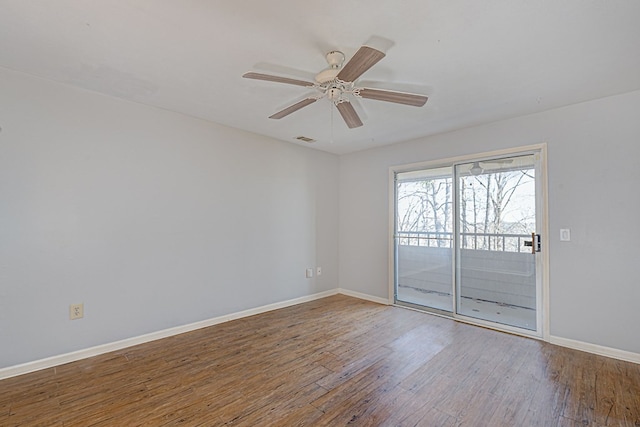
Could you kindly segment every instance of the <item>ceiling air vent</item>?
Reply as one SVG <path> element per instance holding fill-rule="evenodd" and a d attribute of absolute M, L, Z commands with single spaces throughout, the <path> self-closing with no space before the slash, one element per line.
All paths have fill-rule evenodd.
<path fill-rule="evenodd" d="M 315 140 L 311 138 L 303 136 L 298 136 L 294 138 L 296 139 L 307 143 L 311 143 L 315 142 Z"/>

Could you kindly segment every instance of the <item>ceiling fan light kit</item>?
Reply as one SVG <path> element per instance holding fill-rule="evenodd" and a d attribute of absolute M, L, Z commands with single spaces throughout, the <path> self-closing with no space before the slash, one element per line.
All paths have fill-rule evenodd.
<path fill-rule="evenodd" d="M 270 116 L 273 119 L 280 119 L 323 98 L 327 99 L 335 105 L 349 128 L 356 128 L 364 125 L 350 101 L 351 96 L 412 106 L 420 107 L 424 105 L 428 98 L 424 95 L 400 92 L 388 90 L 359 87 L 355 83 L 357 79 L 385 56 L 383 52 L 368 46 L 362 46 L 350 60 L 344 65 L 345 55 L 341 52 L 336 50 L 328 52 L 325 57 L 329 67 L 316 75 L 313 82 L 272 75 L 253 72 L 244 73 L 243 77 L 253 79 L 301 86 L 316 90 L 317 94 L 313 95 L 286 108 Z"/>
<path fill-rule="evenodd" d="M 476 176 L 477 176 L 483 173 L 484 171 L 484 169 L 480 166 L 479 162 L 474 162 L 470 170 L 471 175 Z"/>

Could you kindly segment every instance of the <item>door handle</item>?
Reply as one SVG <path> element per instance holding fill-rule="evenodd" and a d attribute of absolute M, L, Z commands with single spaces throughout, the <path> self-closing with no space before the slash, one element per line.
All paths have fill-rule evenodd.
<path fill-rule="evenodd" d="M 535 232 L 531 233 L 532 240 L 530 241 L 526 241 L 524 242 L 524 246 L 530 246 L 531 248 L 531 253 L 535 255 L 536 252 L 540 252 L 541 250 L 541 246 L 540 235 Z"/>

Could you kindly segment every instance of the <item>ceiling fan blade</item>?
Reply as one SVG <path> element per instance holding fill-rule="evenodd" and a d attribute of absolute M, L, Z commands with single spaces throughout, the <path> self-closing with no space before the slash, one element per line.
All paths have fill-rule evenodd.
<path fill-rule="evenodd" d="M 349 128 L 354 128 L 362 126 L 363 124 L 360 118 L 354 108 L 350 102 L 342 102 L 337 104 L 336 103 L 336 107 L 340 113 Z"/>
<path fill-rule="evenodd" d="M 428 97 L 423 95 L 400 92 L 387 90 L 367 88 L 361 88 L 359 91 L 359 95 L 363 98 L 371 99 L 390 102 L 419 107 L 423 106 L 427 101 Z"/>
<path fill-rule="evenodd" d="M 353 82 L 379 61 L 385 57 L 385 53 L 368 46 L 362 46 L 350 60 L 345 64 L 336 77 L 341 80 L 347 82 Z"/>
<path fill-rule="evenodd" d="M 314 86 L 314 83 L 306 81 L 284 77 L 272 75 L 253 72 L 247 72 L 241 77 L 246 78 L 260 80 L 289 84 L 301 86 L 305 87 L 309 87 Z"/>
<path fill-rule="evenodd" d="M 268 118 L 275 119 L 280 119 L 296 111 L 313 103 L 318 100 L 315 98 L 307 98 L 290 106 L 276 113 Z"/>

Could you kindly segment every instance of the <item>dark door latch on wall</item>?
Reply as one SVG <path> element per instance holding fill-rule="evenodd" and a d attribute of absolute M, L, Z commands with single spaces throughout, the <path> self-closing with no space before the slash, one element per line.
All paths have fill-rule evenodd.
<path fill-rule="evenodd" d="M 535 254 L 536 252 L 540 252 L 541 248 L 540 234 L 532 233 L 531 236 L 532 236 L 532 240 L 530 241 L 526 241 L 524 242 L 524 246 L 529 246 L 533 249 L 531 249 L 532 254 Z"/>

